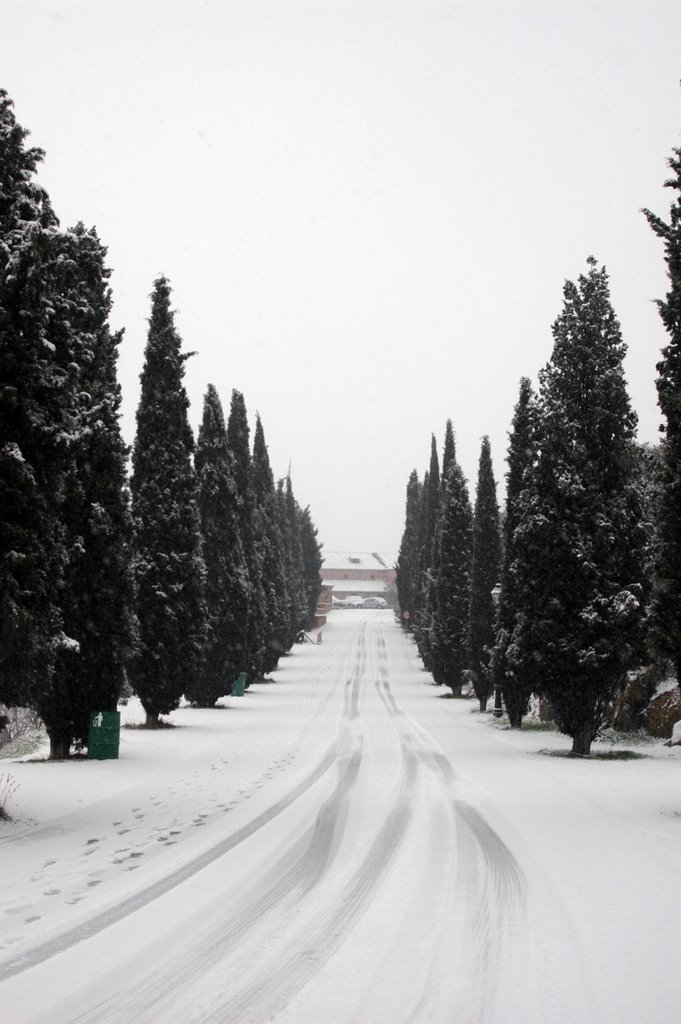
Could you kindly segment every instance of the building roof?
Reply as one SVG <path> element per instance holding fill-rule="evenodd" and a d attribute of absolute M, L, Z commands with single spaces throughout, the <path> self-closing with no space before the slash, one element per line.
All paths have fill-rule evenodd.
<path fill-rule="evenodd" d="M 395 556 L 372 552 L 323 552 L 323 563 L 322 568 L 327 571 L 334 570 L 360 569 L 374 571 L 383 571 L 394 568 Z"/>

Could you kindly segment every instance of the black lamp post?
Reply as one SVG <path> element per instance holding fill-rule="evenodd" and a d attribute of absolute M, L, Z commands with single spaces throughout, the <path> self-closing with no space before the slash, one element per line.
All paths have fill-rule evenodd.
<path fill-rule="evenodd" d="M 501 686 L 499 684 L 498 672 L 495 670 L 494 687 L 494 699 L 493 718 L 500 718 L 503 714 Z M 497 636 L 498 634 L 498 621 L 502 589 L 501 585 L 498 581 L 493 588 L 491 594 L 496 614 Z"/>

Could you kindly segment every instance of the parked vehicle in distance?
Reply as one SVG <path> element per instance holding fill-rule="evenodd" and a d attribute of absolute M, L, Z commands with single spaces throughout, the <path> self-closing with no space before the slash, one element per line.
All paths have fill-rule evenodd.
<path fill-rule="evenodd" d="M 379 597 L 367 597 L 362 602 L 361 607 L 365 608 L 380 609 L 384 609 L 388 607 L 386 600 Z"/>
<path fill-rule="evenodd" d="M 352 596 L 345 599 L 344 602 L 345 607 L 352 608 L 359 608 L 363 607 L 363 599 L 358 596 Z"/>

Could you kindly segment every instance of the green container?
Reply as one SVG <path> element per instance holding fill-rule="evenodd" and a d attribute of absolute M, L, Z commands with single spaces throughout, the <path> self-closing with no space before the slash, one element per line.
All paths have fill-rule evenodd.
<path fill-rule="evenodd" d="M 242 671 L 238 676 L 235 682 L 233 687 L 232 696 L 238 697 L 242 697 L 244 695 L 246 682 L 246 674 Z"/>
<path fill-rule="evenodd" d="M 119 755 L 120 727 L 120 712 L 93 712 L 90 717 L 88 741 L 88 759 L 117 759 Z"/>

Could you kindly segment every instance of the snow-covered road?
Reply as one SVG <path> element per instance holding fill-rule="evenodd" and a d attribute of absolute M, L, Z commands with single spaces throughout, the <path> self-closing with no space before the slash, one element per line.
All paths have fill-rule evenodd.
<path fill-rule="evenodd" d="M 677 751 L 656 747 L 644 761 L 576 761 L 537 754 L 540 748 L 565 749 L 568 741 L 553 734 L 500 730 L 468 702 L 443 700 L 388 611 L 333 612 L 320 644 L 297 647 L 272 678 L 223 710 L 184 709 L 171 716 L 178 728 L 157 733 L 124 729 L 120 761 L 56 765 L 4 763 L 20 784 L 11 808 L 18 820 L 0 830 L 4 898 L 0 920 L 0 1006 L 7 1021 L 94 1024 L 137 1022 L 277 1022 L 281 1024 L 440 1024 L 444 1021 L 650 1024 L 676 1018 L 681 986 L 673 952 L 681 909 L 681 759 Z"/>

